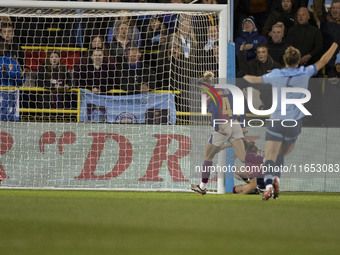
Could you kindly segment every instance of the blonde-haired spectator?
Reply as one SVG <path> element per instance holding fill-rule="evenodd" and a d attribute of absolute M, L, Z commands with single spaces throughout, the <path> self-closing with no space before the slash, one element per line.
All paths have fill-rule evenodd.
<path fill-rule="evenodd" d="M 282 22 L 278 22 L 272 26 L 272 30 L 269 34 L 270 38 L 267 43 L 269 54 L 272 58 L 275 61 L 283 66 L 284 66 L 283 56 L 285 52 L 289 45 L 286 43 L 284 38 L 285 34 L 285 27 L 283 23 Z"/>

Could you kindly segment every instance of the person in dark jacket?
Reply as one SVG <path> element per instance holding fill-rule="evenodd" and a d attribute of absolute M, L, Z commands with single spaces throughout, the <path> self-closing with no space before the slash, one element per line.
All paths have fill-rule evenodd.
<path fill-rule="evenodd" d="M 324 94 L 322 100 L 321 108 L 322 110 L 321 114 L 322 122 L 326 127 L 340 127 L 340 120 L 339 116 L 340 106 L 340 99 L 339 101 L 340 95 L 340 53 L 338 53 L 336 59 L 335 63 L 333 64 L 331 69 L 326 80 Z"/>
<path fill-rule="evenodd" d="M 144 93 L 154 89 L 155 85 L 155 74 L 153 70 L 149 68 L 146 64 L 141 61 L 141 54 L 138 48 L 130 48 L 127 50 L 127 54 L 123 63 L 118 63 L 117 66 L 116 76 L 117 78 L 117 84 L 119 84 L 115 87 L 124 90 L 129 94 L 133 94 Z"/>
<path fill-rule="evenodd" d="M 274 69 L 283 67 L 281 65 L 273 60 L 268 53 L 268 47 L 264 44 L 260 44 L 257 49 L 257 54 L 256 59 L 249 62 L 247 61 L 242 45 L 241 48 L 240 55 L 238 56 L 238 60 L 240 68 L 237 76 L 242 77 L 246 74 L 251 75 L 260 76 L 270 72 Z M 256 109 L 267 109 L 271 107 L 272 101 L 272 95 L 271 86 L 264 86 L 260 84 L 253 89 L 253 104 Z"/>
<path fill-rule="evenodd" d="M 285 50 L 290 46 L 286 43 L 284 38 L 285 32 L 285 28 L 283 23 L 281 22 L 277 22 L 279 23 L 274 24 L 270 33 L 270 38 L 267 43 L 269 54 L 275 62 L 276 62 L 284 66 L 283 55 L 285 54 Z"/>
<path fill-rule="evenodd" d="M 106 57 L 104 57 L 104 53 L 102 49 L 95 49 L 90 52 L 90 57 L 82 60 L 79 64 L 74 67 L 74 78 L 75 86 L 78 87 L 90 90 L 94 93 L 105 93 L 114 88 L 115 82 L 115 65 Z"/>
<path fill-rule="evenodd" d="M 54 51 L 50 51 L 47 56 L 46 62 L 39 68 L 37 76 L 37 86 L 43 88 L 51 90 L 51 93 L 42 92 L 44 94 L 38 94 L 36 100 L 36 107 L 52 108 L 56 109 L 69 108 L 71 103 L 70 95 L 66 91 L 70 89 L 71 85 L 71 75 L 68 71 L 66 66 L 61 64 L 60 52 Z"/>
<path fill-rule="evenodd" d="M 257 30 L 254 19 L 251 15 L 243 20 L 242 25 L 243 30 L 240 36 L 235 39 L 235 50 L 236 56 L 238 56 L 240 52 L 240 48 L 243 44 L 244 45 L 243 50 L 247 51 L 246 52 L 247 60 L 255 59 L 256 55 L 256 50 L 259 44 L 263 43 L 264 45 L 267 41 L 266 38 L 258 33 Z"/>
<path fill-rule="evenodd" d="M 1 23 L 0 28 L 0 40 L 2 40 L 6 43 L 7 47 L 6 56 L 18 61 L 19 64 L 21 69 L 24 70 L 24 64 L 25 56 L 24 51 L 20 49 L 19 40 L 18 36 L 15 35 L 14 27 L 13 26 L 11 22 L 7 22 L 5 23 Z"/>
<path fill-rule="evenodd" d="M 307 8 L 301 7 L 297 13 L 297 22 L 299 22 L 290 29 L 287 36 L 287 43 L 298 49 L 301 53 L 300 65 L 308 65 L 316 62 L 320 58 L 322 51 L 322 47 L 323 41 L 321 31 L 316 27 L 308 23 L 310 16 L 309 12 Z"/>
<path fill-rule="evenodd" d="M 278 63 L 274 61 L 271 57 L 268 52 L 268 46 L 264 44 L 260 44 L 257 48 L 257 52 L 256 59 L 253 60 L 249 62 L 247 61 L 244 49 L 244 45 L 241 46 L 240 53 L 238 57 L 239 65 L 240 65 L 240 69 L 243 73 L 244 74 L 239 77 L 243 77 L 246 74 L 259 76 L 267 73 L 271 71 L 276 68 L 281 68 L 282 66 Z"/>
<path fill-rule="evenodd" d="M 110 44 L 110 55 L 114 57 L 115 58 L 117 63 L 121 63 L 123 60 L 125 54 L 126 56 L 126 53 L 127 49 L 133 47 L 137 47 L 137 42 L 130 39 L 129 38 L 129 25 L 125 23 L 120 23 L 118 28 L 118 32 L 117 36 L 114 37 Z"/>
<path fill-rule="evenodd" d="M 339 37 L 340 31 L 340 0 L 332 0 L 331 8 L 329 12 L 326 11 L 324 4 L 326 0 L 314 0 L 313 3 L 314 9 L 320 21 L 320 29 L 322 33 L 323 39 L 323 53 L 327 50 L 334 41 L 340 45 L 340 35 Z M 334 63 L 336 57 L 335 53 L 329 63 Z M 330 65 L 326 65 L 327 69 L 330 69 Z M 339 52 L 339 48 L 338 48 L 336 52 Z"/>
<path fill-rule="evenodd" d="M 262 31 L 262 35 L 269 37 L 269 34 L 272 28 L 272 26 L 278 22 L 282 22 L 284 24 L 286 31 L 285 29 L 286 34 L 288 31 L 294 24 L 298 7 L 295 3 L 294 0 L 282 0 L 280 5 L 279 8 L 273 11 L 269 14 L 269 16 L 266 21 Z"/>

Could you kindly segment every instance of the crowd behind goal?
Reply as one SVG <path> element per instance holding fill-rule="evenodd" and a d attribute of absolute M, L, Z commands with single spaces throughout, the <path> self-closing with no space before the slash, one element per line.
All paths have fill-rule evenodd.
<path fill-rule="evenodd" d="M 176 110 L 180 113 L 190 112 L 190 79 L 199 77 L 206 71 L 212 71 L 218 78 L 218 52 L 220 46 L 218 40 L 218 17 L 216 13 L 203 13 L 199 15 L 179 14 L 138 15 L 134 12 L 118 11 L 113 17 L 105 16 L 77 18 L 67 17 L 58 17 L 59 10 L 53 9 L 45 16 L 34 16 L 10 15 L 1 16 L 0 40 L 2 87 L 20 87 L 41 88 L 51 91 L 35 93 L 31 90 L 21 92 L 20 108 L 57 109 L 75 109 L 77 105 L 77 96 L 71 89 L 83 88 L 102 95 L 127 95 L 145 93 L 156 90 L 165 91 L 176 91 Z M 282 54 L 290 44 L 302 52 L 303 65 L 307 65 L 320 57 L 332 41 L 339 40 L 340 24 L 340 0 L 334 0 L 328 5 L 329 1 L 316 0 L 312 1 L 294 0 L 263 1 L 257 5 L 250 1 L 234 1 L 234 31 L 237 65 L 237 78 L 246 75 L 262 75 L 274 68 L 283 67 Z M 337 98 L 339 94 L 340 56 L 335 54 L 329 64 L 316 77 L 327 78 L 322 86 L 311 84 L 312 99 L 310 105 L 314 118 L 308 121 L 312 125 L 338 126 L 340 121 L 322 119 L 322 110 L 336 113 L 340 108 Z M 271 94 L 260 88 L 259 107 L 266 107 Z M 221 1 L 202 0 L 195 3 L 212 4 L 225 3 Z M 187 3 L 186 1 L 176 0 L 171 3 Z M 73 10 L 79 14 L 82 10 Z M 161 4 L 166 1 L 155 1 Z"/>

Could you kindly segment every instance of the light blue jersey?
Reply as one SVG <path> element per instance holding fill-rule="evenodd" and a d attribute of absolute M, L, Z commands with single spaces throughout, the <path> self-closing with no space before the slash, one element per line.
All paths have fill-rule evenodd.
<path fill-rule="evenodd" d="M 302 66 L 298 68 L 292 68 L 274 69 L 269 73 L 262 76 L 262 82 L 265 84 L 270 84 L 274 87 L 278 88 L 278 104 L 275 111 L 271 115 L 270 119 L 280 119 L 278 120 L 291 119 L 298 120 L 304 117 L 303 113 L 296 105 L 292 104 L 287 104 L 286 109 L 286 115 L 281 115 L 281 88 L 288 87 L 292 87 L 308 89 L 309 78 L 317 74 L 317 68 L 315 64 L 306 67 Z M 305 94 L 301 93 L 287 93 L 286 98 L 289 99 L 301 99 L 305 97 Z"/>

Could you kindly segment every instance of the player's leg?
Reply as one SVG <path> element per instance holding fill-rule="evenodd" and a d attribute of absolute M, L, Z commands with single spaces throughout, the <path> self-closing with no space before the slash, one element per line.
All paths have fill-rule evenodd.
<path fill-rule="evenodd" d="M 276 158 L 275 165 L 281 171 L 275 171 L 273 175 L 274 175 L 273 182 L 273 193 L 274 191 L 273 197 L 274 199 L 278 198 L 279 194 L 279 187 L 281 175 L 282 170 L 284 166 L 284 157 L 288 154 L 294 149 L 296 140 L 301 132 L 302 124 L 302 120 L 298 120 L 295 122 L 291 124 L 297 123 L 296 124 L 295 126 L 286 127 L 283 131 L 283 141 L 280 147 L 280 149 Z"/>
<path fill-rule="evenodd" d="M 279 193 L 278 184 L 280 174 L 275 167 L 279 165 L 279 163 L 277 163 L 284 159 L 283 158 L 279 153 L 282 145 L 282 142 L 278 141 L 266 141 L 265 148 L 265 160 L 266 158 L 264 165 L 264 181 L 266 189 L 266 190 L 263 195 L 263 200 L 268 200 L 271 196 L 275 199 L 277 198 Z"/>
<path fill-rule="evenodd" d="M 263 200 L 267 200 L 273 196 L 274 194 L 273 184 L 273 180 L 275 172 L 278 169 L 275 169 L 277 157 L 279 153 L 282 142 L 280 141 L 273 141 L 275 138 L 271 140 L 267 140 L 265 143 L 265 161 L 263 166 L 264 178 L 265 185 L 266 189 L 262 197 Z M 271 139 L 271 138 L 266 136 L 266 139 Z"/>
<path fill-rule="evenodd" d="M 286 127 L 281 125 L 281 122 L 276 121 L 271 125 L 267 126 L 265 141 L 266 139 L 265 148 L 265 161 L 263 167 L 264 177 L 264 181 L 266 186 L 266 190 L 263 196 L 263 200 L 267 200 L 273 196 L 273 179 L 276 175 L 275 181 L 275 185 L 277 180 L 279 174 L 279 168 L 274 168 L 278 165 L 283 164 L 283 153 L 281 156 L 281 147 L 284 142 L 286 142 L 285 138 L 289 137 L 293 137 L 300 132 L 299 129 L 301 127 L 300 123 L 297 128 Z M 289 138 L 287 139 L 293 141 Z"/>
<path fill-rule="evenodd" d="M 190 186 L 192 190 L 203 195 L 207 194 L 206 193 L 206 189 L 210 176 L 210 170 L 212 166 L 213 160 L 215 156 L 221 149 L 229 137 L 222 134 L 218 132 L 214 131 L 210 137 L 207 143 L 206 143 L 204 155 L 204 160 L 201 171 L 202 173 L 202 177 L 201 182 L 199 185 L 191 184 Z"/>
<path fill-rule="evenodd" d="M 238 159 L 243 163 L 245 163 L 245 159 L 246 153 L 244 145 L 242 138 L 238 138 L 238 139 L 231 141 L 231 144 L 233 148 L 235 154 Z"/>
<path fill-rule="evenodd" d="M 288 154 L 292 151 L 295 146 L 295 143 L 285 143 L 284 141 L 281 145 L 280 150 L 278 154 L 275 162 L 275 166 L 281 169 L 284 167 L 284 156 Z M 279 187 L 281 175 L 281 171 L 277 171 L 279 172 L 274 172 L 273 176 L 273 198 L 275 199 L 279 197 Z"/>
<path fill-rule="evenodd" d="M 280 141 L 275 141 L 269 140 L 265 142 L 265 160 L 263 169 L 264 171 L 264 176 L 265 174 L 264 180 L 266 184 L 266 186 L 272 184 L 272 180 L 274 171 L 276 164 L 277 157 L 279 153 L 282 142 Z"/>
<path fill-rule="evenodd" d="M 245 163 L 246 151 L 245 152 L 244 141 L 243 143 L 244 136 L 243 131 L 240 124 L 236 121 L 234 121 L 231 127 L 231 134 L 228 140 L 231 144 L 233 148 L 235 154 L 238 159 L 243 163 Z"/>
<path fill-rule="evenodd" d="M 206 143 L 206 144 L 204 156 L 204 161 L 202 167 L 202 177 L 200 185 L 199 185 L 202 190 L 205 190 L 209 179 L 210 177 L 210 168 L 212 167 L 213 159 L 218 152 L 220 151 L 220 147 L 213 144 L 209 142 Z"/>

